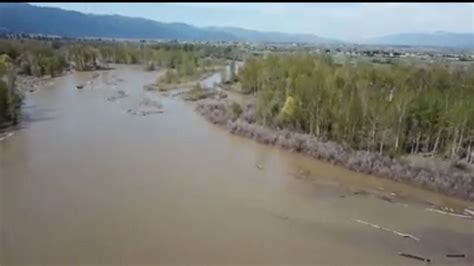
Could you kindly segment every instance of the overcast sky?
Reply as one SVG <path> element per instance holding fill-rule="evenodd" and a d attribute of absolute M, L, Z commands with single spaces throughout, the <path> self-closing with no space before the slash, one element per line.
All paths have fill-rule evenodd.
<path fill-rule="evenodd" d="M 474 3 L 469 3 L 32 3 L 36 5 L 55 7 L 89 13 L 98 14 L 116 14 L 135 17 L 141 17 L 163 22 L 182 22 L 198 26 L 235 26 L 250 29 L 270 31 L 278 31 L 294 33 L 310 33 L 325 37 L 352 40 L 395 33 L 448 31 L 453 32 L 474 33 Z"/>

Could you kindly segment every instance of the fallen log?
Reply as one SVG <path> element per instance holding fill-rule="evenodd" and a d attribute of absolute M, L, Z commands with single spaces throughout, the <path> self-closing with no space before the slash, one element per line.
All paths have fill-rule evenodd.
<path fill-rule="evenodd" d="M 385 227 L 374 224 L 360 220 L 356 219 L 352 219 L 355 221 L 372 227 L 378 229 L 390 232 L 400 236 L 404 238 L 408 238 L 412 239 L 416 241 L 420 241 L 420 239 L 419 238 L 412 235 L 396 231 Z"/>
<path fill-rule="evenodd" d="M 469 209 L 465 209 L 464 212 L 464 213 L 468 214 L 472 216 L 474 216 L 474 211 Z"/>
<path fill-rule="evenodd" d="M 405 257 L 415 259 L 426 262 L 431 262 L 431 259 L 415 255 L 407 253 L 399 253 L 399 255 Z"/>
<path fill-rule="evenodd" d="M 447 254 L 445 255 L 449 258 L 464 258 L 465 256 L 465 254 Z"/>

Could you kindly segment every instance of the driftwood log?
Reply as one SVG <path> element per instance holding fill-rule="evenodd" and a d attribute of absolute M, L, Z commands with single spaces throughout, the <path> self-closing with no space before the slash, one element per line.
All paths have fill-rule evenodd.
<path fill-rule="evenodd" d="M 446 212 L 441 210 L 429 208 L 425 209 L 428 211 L 436 212 L 442 214 L 449 215 L 460 218 L 469 219 L 473 219 L 474 217 L 466 215 L 456 214 L 457 213 Z"/>
<path fill-rule="evenodd" d="M 447 254 L 446 257 L 451 258 L 464 258 L 465 256 L 465 254 Z"/>
<path fill-rule="evenodd" d="M 399 253 L 399 255 L 405 257 L 414 259 L 426 262 L 431 262 L 431 259 L 423 257 L 420 256 L 407 253 Z"/>
<path fill-rule="evenodd" d="M 412 239 L 416 241 L 420 241 L 420 239 L 419 238 L 409 234 L 399 232 L 385 227 L 374 224 L 360 220 L 356 219 L 352 219 L 355 221 L 372 227 L 378 229 L 390 232 L 400 236 L 404 238 L 408 238 Z"/>

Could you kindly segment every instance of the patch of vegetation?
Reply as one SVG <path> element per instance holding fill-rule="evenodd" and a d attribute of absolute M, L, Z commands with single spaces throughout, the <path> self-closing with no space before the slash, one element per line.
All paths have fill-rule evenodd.
<path fill-rule="evenodd" d="M 239 117 L 242 113 L 242 109 L 240 105 L 236 102 L 233 102 L 229 105 L 228 110 L 228 111 L 231 117 L 231 119 L 235 120 L 235 119 L 239 118 Z"/>
<path fill-rule="evenodd" d="M 188 91 L 184 94 L 183 99 L 187 100 L 188 101 L 195 101 L 206 98 L 214 94 L 213 92 L 206 90 L 201 87 L 199 83 L 196 83 L 192 89 Z"/>

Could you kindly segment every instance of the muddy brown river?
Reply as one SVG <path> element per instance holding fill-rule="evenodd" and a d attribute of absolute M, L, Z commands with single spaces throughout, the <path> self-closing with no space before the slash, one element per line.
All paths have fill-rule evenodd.
<path fill-rule="evenodd" d="M 232 135 L 214 126 L 194 112 L 192 104 L 143 90 L 143 86 L 156 79 L 160 72 L 144 72 L 141 67 L 118 66 L 117 70 L 100 72 L 99 76 L 93 79 L 94 73 L 76 73 L 55 79 L 53 84 L 27 96 L 23 110 L 24 120 L 18 130 L 0 142 L 1 205 L 1 265 L 102 264 L 156 264 L 309 265 L 425 265 L 422 261 L 399 256 L 401 252 L 431 258 L 431 265 L 472 265 L 474 261 L 474 220 L 427 211 L 430 203 L 455 208 L 473 207 L 471 204 L 382 179 L 356 173 L 319 161 Z M 135 108 L 143 98 L 152 98 L 162 102 L 164 113 L 143 116 L 130 114 L 127 110 Z M 355 221 L 360 220 L 417 237 L 417 241 Z M 124 90 L 128 96 L 112 101 L 106 100 L 118 90 Z M 445 254 L 465 254 L 465 258 L 447 258 Z M 82 90 L 75 89 L 77 84 L 87 84 Z"/>

